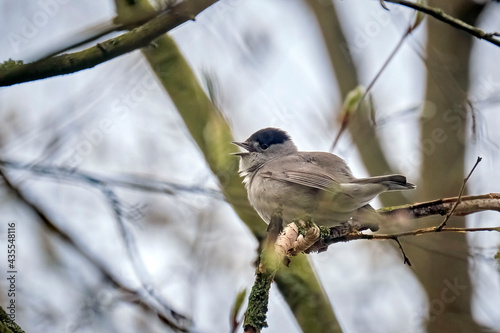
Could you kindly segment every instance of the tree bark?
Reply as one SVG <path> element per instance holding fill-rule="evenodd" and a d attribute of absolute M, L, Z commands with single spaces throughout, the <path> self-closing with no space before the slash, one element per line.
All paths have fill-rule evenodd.
<path fill-rule="evenodd" d="M 427 77 L 425 98 L 426 102 L 421 117 L 421 181 L 418 195 L 420 200 L 436 197 L 457 196 L 464 176 L 465 135 L 469 111 L 467 104 L 467 92 L 469 84 L 469 64 L 472 40 L 470 35 L 433 19 L 427 19 L 428 34 L 426 63 Z M 436 233 L 424 238 L 420 237 L 404 244 L 409 257 L 413 259 L 414 272 L 422 283 L 428 295 L 430 308 L 428 327 L 428 332 L 479 332 L 480 328 L 473 320 L 471 312 L 471 302 L 472 288 L 467 264 L 468 250 L 466 236 L 462 234 L 452 234 Z M 474 4 L 468 0 L 433 0 L 429 5 L 443 9 L 447 13 L 473 25 L 479 13 Z M 464 227 L 465 217 L 454 217 L 448 221 L 448 227 Z"/>

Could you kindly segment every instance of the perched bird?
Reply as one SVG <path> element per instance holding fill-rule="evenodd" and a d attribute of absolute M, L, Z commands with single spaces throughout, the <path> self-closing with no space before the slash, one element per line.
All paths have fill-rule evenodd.
<path fill-rule="evenodd" d="M 248 193 L 248 198 L 251 204 L 265 222 L 269 224 L 274 213 L 280 212 L 283 222 L 287 223 L 306 214 L 310 215 L 315 223 L 326 226 L 336 226 L 353 218 L 359 221 L 363 229 L 369 228 L 374 231 L 378 229 L 381 217 L 368 203 L 382 192 L 415 189 L 415 185 L 406 181 L 406 177 L 402 175 L 392 175 L 364 178 L 355 178 L 344 160 L 333 154 L 325 152 L 299 152 L 288 133 L 278 128 L 264 128 L 251 135 L 245 142 L 232 142 L 247 151 L 235 154 L 240 157 L 239 170 Z"/>

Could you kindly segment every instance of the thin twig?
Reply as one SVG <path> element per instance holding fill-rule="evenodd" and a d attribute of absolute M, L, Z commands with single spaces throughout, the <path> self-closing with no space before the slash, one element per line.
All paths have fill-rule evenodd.
<path fill-rule="evenodd" d="M 442 222 L 436 229 L 436 231 L 440 231 L 443 229 L 447 222 L 450 218 L 461 201 L 462 196 L 467 182 L 471 176 L 477 166 L 482 159 L 479 155 L 475 164 L 466 178 L 463 179 L 461 188 L 459 194 L 459 195 L 454 205 L 450 211 L 448 213 Z"/>
<path fill-rule="evenodd" d="M 401 38 L 398 43 L 390 54 L 387 58 L 382 66 L 374 77 L 369 84 L 361 99 L 362 102 L 364 99 L 368 94 L 371 90 L 378 79 L 394 57 L 401 48 L 402 45 L 406 38 L 411 34 L 412 30 L 409 28 Z"/>
<path fill-rule="evenodd" d="M 360 233 L 356 234 L 351 234 L 344 237 L 344 239 L 339 240 L 339 242 L 352 241 L 352 240 L 363 239 L 389 240 L 393 240 L 395 238 L 411 236 L 416 236 L 424 234 L 435 233 L 437 232 L 435 227 L 430 227 L 426 228 L 418 229 L 399 233 L 389 234 L 364 234 Z M 460 228 L 444 228 L 439 232 L 454 232 L 459 233 L 474 232 L 478 232 L 493 231 L 500 232 L 500 227 L 490 227 L 468 228 Z"/>
<path fill-rule="evenodd" d="M 408 266 L 412 266 L 410 261 L 405 252 L 402 245 L 399 240 L 398 237 L 393 237 L 395 238 L 392 238 L 398 245 L 401 252 L 403 256 L 404 260 L 404 264 L 407 264 Z"/>
<path fill-rule="evenodd" d="M 405 40 L 411 33 L 414 29 L 414 26 L 409 26 L 405 33 L 401 38 L 398 43 L 390 54 L 387 58 L 382 66 L 374 77 L 370 82 L 368 86 L 362 95 L 355 109 L 348 112 L 344 112 L 344 114 L 340 128 L 330 148 L 330 152 L 334 150 L 341 136 L 347 127 L 350 120 L 350 115 L 358 110 L 366 97 L 371 91 L 371 90 L 378 79 L 397 53 L 401 48 Z M 372 119 L 372 123 L 375 124 L 376 122 L 373 115 L 373 111 L 370 114 Z M 383 7 L 383 3 L 381 0 L 381 4 Z M 372 106 L 372 111 L 374 109 Z"/>

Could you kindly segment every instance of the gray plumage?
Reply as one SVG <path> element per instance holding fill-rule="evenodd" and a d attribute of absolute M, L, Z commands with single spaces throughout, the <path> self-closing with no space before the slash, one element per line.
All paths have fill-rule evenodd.
<path fill-rule="evenodd" d="M 347 221 L 352 217 L 357 219 L 370 229 L 377 231 L 381 218 L 368 203 L 382 192 L 412 189 L 416 186 L 406 181 L 406 177 L 401 175 L 392 175 L 364 178 L 355 178 L 344 160 L 333 154 L 322 152 L 300 152 L 286 132 L 276 128 L 266 128 L 255 132 L 245 142 L 232 142 L 247 151 L 235 154 L 241 157 L 239 171 L 247 190 L 249 201 L 264 221 L 269 224 L 272 214 L 281 209 L 284 222 L 288 223 L 305 214 L 310 214 L 318 225 L 334 226 Z"/>

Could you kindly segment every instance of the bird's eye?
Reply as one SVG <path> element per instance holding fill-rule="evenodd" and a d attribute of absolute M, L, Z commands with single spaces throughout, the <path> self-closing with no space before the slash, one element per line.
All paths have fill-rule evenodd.
<path fill-rule="evenodd" d="M 266 150 L 269 146 L 267 144 L 263 143 L 261 145 L 260 143 L 260 147 L 262 150 Z"/>

